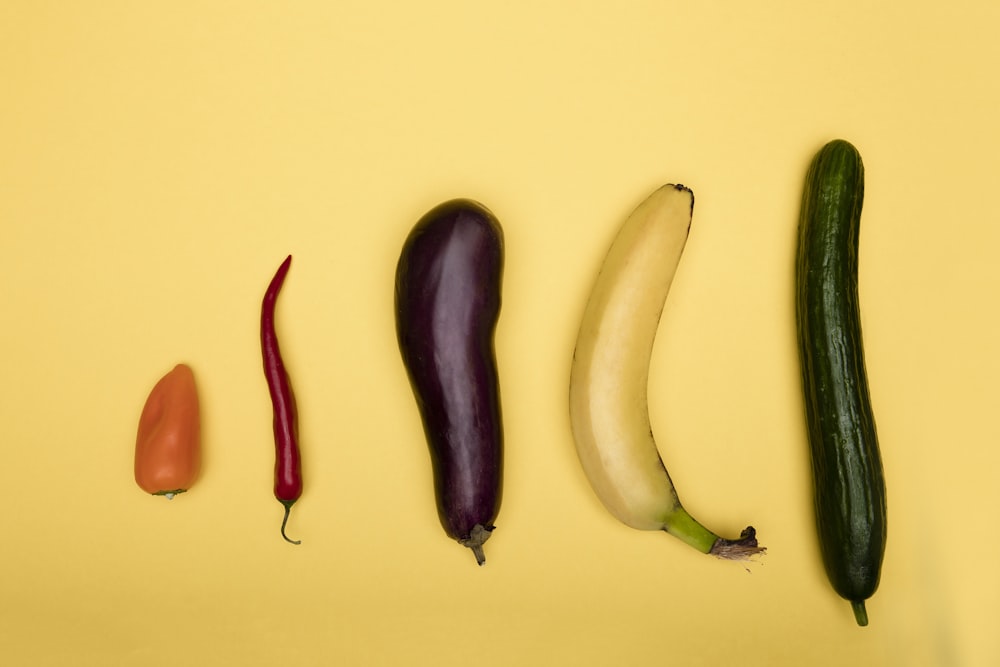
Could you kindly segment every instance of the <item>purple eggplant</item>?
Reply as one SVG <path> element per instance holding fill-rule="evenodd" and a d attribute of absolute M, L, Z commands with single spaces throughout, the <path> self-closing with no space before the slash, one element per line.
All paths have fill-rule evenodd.
<path fill-rule="evenodd" d="M 445 533 L 473 551 L 479 566 L 485 562 L 483 544 L 491 534 L 500 507 L 502 492 L 503 440 L 499 385 L 494 349 L 494 334 L 500 308 L 504 249 L 502 229 L 494 215 L 480 203 L 459 198 L 436 206 L 418 221 L 404 243 L 396 271 L 395 304 L 398 343 L 419 410 L 431 456 L 438 514 Z"/>

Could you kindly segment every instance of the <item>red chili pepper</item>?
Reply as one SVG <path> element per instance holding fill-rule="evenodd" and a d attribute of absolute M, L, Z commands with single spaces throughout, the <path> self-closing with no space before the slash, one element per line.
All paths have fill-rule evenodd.
<path fill-rule="evenodd" d="M 286 537 L 285 530 L 291 507 L 300 498 L 302 491 L 301 463 L 298 442 L 297 413 L 295 398 L 279 349 L 274 322 L 276 300 L 290 266 L 292 258 L 290 254 L 278 269 L 266 290 L 262 305 L 261 326 L 261 341 L 264 371 L 273 407 L 273 425 L 276 453 L 274 495 L 285 508 L 281 528 L 281 535 L 287 541 L 297 545 L 301 542 Z"/>

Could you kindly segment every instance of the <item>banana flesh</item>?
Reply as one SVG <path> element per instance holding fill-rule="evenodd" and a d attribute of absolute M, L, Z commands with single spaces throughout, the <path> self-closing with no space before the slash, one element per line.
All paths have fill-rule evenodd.
<path fill-rule="evenodd" d="M 660 317 L 689 234 L 694 198 L 690 188 L 671 184 L 659 188 L 635 209 L 620 229 L 605 258 L 584 313 L 573 360 L 570 383 L 570 417 L 578 455 L 589 482 L 608 511 L 626 525 L 642 530 L 665 530 L 704 552 L 730 558 L 742 558 L 759 551 L 752 527 L 744 531 L 739 540 L 724 540 L 699 524 L 682 507 L 651 430 L 647 401 L 649 365 Z"/>

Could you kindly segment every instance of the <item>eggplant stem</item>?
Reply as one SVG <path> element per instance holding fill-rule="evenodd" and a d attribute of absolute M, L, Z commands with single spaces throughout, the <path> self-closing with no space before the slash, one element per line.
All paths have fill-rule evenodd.
<path fill-rule="evenodd" d="M 301 544 L 301 540 L 292 540 L 287 536 L 285 531 L 290 512 L 291 507 L 294 501 L 281 501 L 284 508 L 284 514 L 281 526 L 281 535 L 289 543 L 297 545 Z"/>
<path fill-rule="evenodd" d="M 476 524 L 471 530 L 469 538 L 458 540 L 460 544 L 469 548 L 473 551 L 475 557 L 478 565 L 481 566 L 486 562 L 485 554 L 482 546 L 488 539 L 492 533 L 493 527 L 485 527 L 480 524 Z"/>
<path fill-rule="evenodd" d="M 485 553 L 481 545 L 470 547 L 473 552 L 476 559 L 478 565 L 482 566 L 485 562 Z"/>

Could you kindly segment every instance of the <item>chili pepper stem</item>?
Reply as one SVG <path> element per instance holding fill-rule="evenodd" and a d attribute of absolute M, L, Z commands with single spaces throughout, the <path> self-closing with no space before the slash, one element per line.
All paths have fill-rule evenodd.
<path fill-rule="evenodd" d="M 295 501 L 280 501 L 284 507 L 284 514 L 281 526 L 281 535 L 289 543 L 297 545 L 301 544 L 301 540 L 292 540 L 287 536 L 285 531 L 291 508 Z"/>

